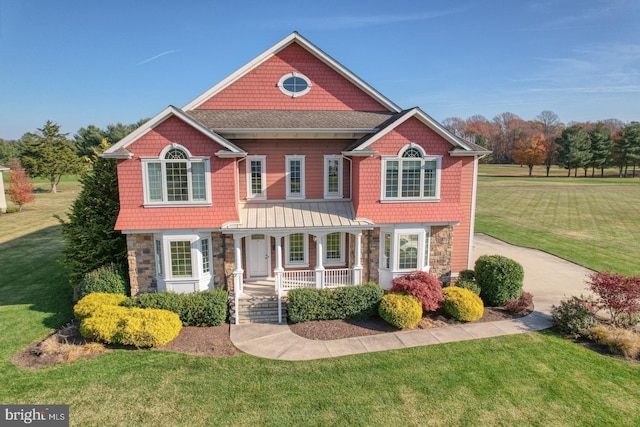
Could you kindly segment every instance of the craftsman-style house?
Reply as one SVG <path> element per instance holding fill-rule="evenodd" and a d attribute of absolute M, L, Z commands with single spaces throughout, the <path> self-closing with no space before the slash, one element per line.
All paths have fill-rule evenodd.
<path fill-rule="evenodd" d="M 182 108 L 170 106 L 110 148 L 102 156 L 118 159 L 118 176 L 121 206 L 116 228 L 126 234 L 132 294 L 159 291 L 189 292 L 224 286 L 241 296 L 246 282 L 269 283 L 274 294 L 298 287 L 334 287 L 373 281 L 388 288 L 393 277 L 413 270 L 426 270 L 446 282 L 470 265 L 478 158 L 489 153 L 481 147 L 458 138 L 418 108 L 402 109 L 296 32 L 291 34 Z"/>

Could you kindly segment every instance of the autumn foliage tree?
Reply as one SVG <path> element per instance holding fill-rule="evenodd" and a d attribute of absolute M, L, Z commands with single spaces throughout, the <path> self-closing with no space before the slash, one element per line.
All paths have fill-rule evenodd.
<path fill-rule="evenodd" d="M 22 209 L 23 205 L 34 201 L 35 197 L 33 193 L 33 186 L 27 174 L 19 161 L 15 159 L 10 166 L 9 181 L 9 187 L 7 193 L 11 201 L 18 206 L 18 210 Z"/>
<path fill-rule="evenodd" d="M 512 152 L 513 161 L 522 165 L 527 165 L 529 169 L 529 176 L 532 176 L 533 166 L 543 164 L 546 157 L 546 153 L 545 136 L 541 133 L 536 133 L 525 136 L 525 138 L 515 142 L 515 147 Z"/>

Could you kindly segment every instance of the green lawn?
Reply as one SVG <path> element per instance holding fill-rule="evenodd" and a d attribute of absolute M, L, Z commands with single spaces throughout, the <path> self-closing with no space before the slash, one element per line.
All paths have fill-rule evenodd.
<path fill-rule="evenodd" d="M 611 270 L 626 274 L 638 274 L 638 255 L 640 251 L 640 178 L 608 178 L 604 179 L 553 177 L 501 177 L 479 176 L 475 231 L 487 234 L 516 245 L 540 249 L 595 270 Z"/>
<path fill-rule="evenodd" d="M 70 191 L 56 195 L 38 194 L 37 213 L 0 215 L 0 403 L 70 403 L 71 425 L 189 425 L 304 425 L 341 426 L 432 425 L 439 426 L 518 425 L 568 426 L 597 425 L 640 425 L 640 365 L 608 358 L 573 344 L 549 332 L 527 334 L 306 362 L 271 361 L 246 355 L 224 358 L 199 357 L 161 351 L 117 351 L 77 363 L 32 371 L 19 369 L 10 362 L 14 354 L 29 343 L 41 338 L 68 319 L 71 308 L 69 287 L 59 260 L 60 237 L 51 214 L 60 212 L 61 198 L 71 195 Z M 26 221 L 24 215 L 33 215 L 34 221 Z M 25 227 L 16 236 L 15 228 Z"/>

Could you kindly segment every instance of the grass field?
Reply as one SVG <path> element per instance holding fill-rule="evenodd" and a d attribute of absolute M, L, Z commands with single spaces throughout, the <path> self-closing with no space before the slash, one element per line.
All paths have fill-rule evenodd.
<path fill-rule="evenodd" d="M 0 403 L 58 403 L 71 405 L 71 425 L 152 425 L 156 426 L 245 425 L 300 425 L 345 426 L 429 425 L 440 426 L 516 425 L 572 426 L 595 425 L 635 426 L 640 424 L 640 365 L 604 357 L 547 332 L 527 334 L 307 362 L 270 361 L 246 355 L 224 358 L 199 357 L 161 351 L 117 351 L 89 360 L 32 371 L 21 370 L 10 362 L 14 354 L 31 342 L 41 338 L 71 317 L 70 291 L 59 259 L 60 237 L 51 214 L 65 212 L 64 197 L 69 204 L 78 185 L 71 182 L 57 195 L 39 193 L 35 211 L 0 217 Z"/>
<path fill-rule="evenodd" d="M 595 270 L 611 270 L 626 274 L 639 274 L 638 255 L 640 251 L 640 178 L 600 178 L 533 177 L 479 176 L 476 221 L 476 230 L 516 245 L 540 249 Z M 509 171 L 519 167 L 503 168 Z"/>

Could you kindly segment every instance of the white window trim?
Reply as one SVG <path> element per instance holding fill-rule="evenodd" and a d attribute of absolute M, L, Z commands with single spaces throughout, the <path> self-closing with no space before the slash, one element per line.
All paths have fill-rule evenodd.
<path fill-rule="evenodd" d="M 343 198 L 343 157 L 340 155 L 324 155 L 324 199 L 339 199 Z M 338 193 L 329 192 L 329 160 L 338 160 Z"/>
<path fill-rule="evenodd" d="M 324 241 L 323 248 L 324 251 L 323 256 L 323 265 L 328 266 L 337 266 L 345 264 L 345 232 L 339 232 L 340 240 L 340 259 L 336 259 L 330 260 L 327 257 L 328 248 L 327 241 L 327 235 L 323 236 Z M 333 234 L 332 232 L 328 234 Z"/>
<path fill-rule="evenodd" d="M 290 262 L 290 235 L 287 235 L 285 239 L 285 263 L 284 267 L 291 268 L 308 267 L 309 265 L 308 256 L 309 258 L 309 239 L 307 233 L 291 233 L 294 234 L 303 234 L 303 240 L 304 248 L 303 261 L 297 262 Z"/>
<path fill-rule="evenodd" d="M 380 245 L 379 268 L 382 270 L 389 271 L 393 273 L 404 273 L 417 270 L 430 271 L 430 242 L 431 230 L 430 226 L 423 227 L 411 226 L 405 226 L 403 225 L 392 228 L 384 228 L 380 230 Z M 417 268 L 403 269 L 399 269 L 399 258 L 400 254 L 399 249 L 401 235 L 418 235 L 417 260 Z M 384 261 L 384 234 L 391 234 L 390 263 L 390 267 L 386 269 Z"/>
<path fill-rule="evenodd" d="M 278 88 L 280 89 L 282 93 L 290 97 L 295 98 L 303 96 L 307 94 L 311 90 L 312 84 L 309 78 L 304 75 L 300 73 L 295 72 L 291 72 L 286 74 L 281 77 L 277 84 Z M 295 92 L 290 91 L 284 88 L 284 81 L 292 77 L 297 77 L 305 80 L 307 84 L 307 88 L 303 91 Z"/>
<path fill-rule="evenodd" d="M 286 199 L 305 199 L 305 178 L 306 174 L 305 167 L 305 155 L 285 155 L 286 171 Z M 300 193 L 291 193 L 291 161 L 295 161 L 300 161 L 300 181 Z"/>
<path fill-rule="evenodd" d="M 380 197 L 381 203 L 390 203 L 401 202 L 405 203 L 426 202 L 440 202 L 441 175 L 442 155 L 425 155 L 423 148 L 415 144 L 411 143 L 404 147 L 399 151 L 397 156 L 381 156 L 382 161 L 381 176 L 381 190 Z M 416 160 L 419 158 L 403 158 L 402 154 L 409 148 L 417 149 L 423 153 L 423 157 L 419 159 L 421 162 L 420 185 L 420 191 L 424 192 L 424 162 L 436 160 L 436 181 L 435 196 L 425 197 L 401 197 L 402 189 L 402 160 Z M 386 197 L 387 161 L 398 161 L 398 197 Z"/>
<path fill-rule="evenodd" d="M 167 280 L 173 280 L 198 279 L 208 274 L 213 275 L 212 244 L 210 233 L 174 233 L 166 232 L 154 235 L 154 256 L 156 248 L 156 241 L 160 241 L 163 272 L 163 274 L 156 274 Z M 179 241 L 189 241 L 191 248 L 191 263 L 192 269 L 191 276 L 178 276 L 174 277 L 172 271 L 170 243 Z M 203 263 L 201 247 L 201 241 L 205 239 L 209 239 L 209 260 L 210 272 L 207 273 L 203 272 Z"/>
<path fill-rule="evenodd" d="M 158 157 L 141 157 L 141 164 L 143 184 L 143 193 L 144 207 L 182 207 L 205 206 L 211 206 L 211 191 L 210 156 L 192 156 L 189 150 L 180 144 L 172 143 L 163 149 Z M 165 159 L 165 156 L 168 151 L 175 148 L 184 151 L 186 155 L 188 186 L 188 195 L 190 200 L 184 201 L 167 201 L 166 163 L 171 162 L 172 159 Z M 191 168 L 191 163 L 204 162 L 205 184 L 205 200 L 191 200 L 193 196 L 193 188 Z M 161 181 L 162 201 L 150 201 L 149 188 L 148 163 L 159 163 L 161 166 Z"/>
<path fill-rule="evenodd" d="M 252 155 L 246 157 L 246 196 L 247 200 L 267 200 L 267 188 L 266 159 L 266 155 Z M 252 188 L 251 175 L 251 161 L 261 161 L 261 193 L 255 195 L 251 193 Z"/>

